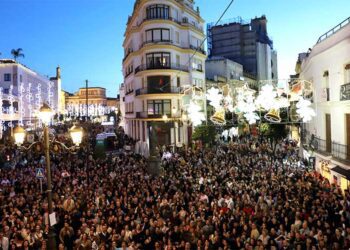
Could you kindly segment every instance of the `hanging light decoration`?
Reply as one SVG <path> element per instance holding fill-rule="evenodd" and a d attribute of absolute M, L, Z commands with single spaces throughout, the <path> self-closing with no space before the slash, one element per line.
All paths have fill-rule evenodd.
<path fill-rule="evenodd" d="M 273 108 L 269 110 L 269 112 L 263 117 L 268 121 L 273 123 L 277 123 L 281 122 L 280 111 L 278 108 Z"/>
<path fill-rule="evenodd" d="M 205 116 L 204 112 L 201 111 L 201 106 L 197 104 L 191 100 L 187 110 L 189 119 L 190 119 L 194 127 L 195 126 L 199 126 L 204 120 L 205 122 Z"/>
<path fill-rule="evenodd" d="M 299 115 L 303 122 L 308 122 L 312 120 L 312 119 L 316 114 L 314 110 L 310 107 L 312 103 L 310 102 L 312 101 L 307 100 L 302 97 L 300 97 L 298 102 L 296 105 L 297 110 L 296 111 Z"/>
<path fill-rule="evenodd" d="M 210 119 L 214 124 L 220 125 L 224 125 L 226 124 L 225 115 L 225 111 L 223 107 L 218 107 L 220 108 L 217 108 L 214 114 Z"/>

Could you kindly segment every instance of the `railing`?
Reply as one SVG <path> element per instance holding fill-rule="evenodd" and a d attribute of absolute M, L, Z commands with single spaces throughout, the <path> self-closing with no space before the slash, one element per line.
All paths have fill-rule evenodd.
<path fill-rule="evenodd" d="M 344 84 L 340 86 L 340 101 L 343 101 L 350 100 L 350 83 L 346 83 L 348 84 Z"/>
<path fill-rule="evenodd" d="M 153 118 L 157 119 L 162 118 L 164 114 L 150 114 L 146 111 L 142 111 L 144 112 L 136 112 L 136 118 L 142 119 L 143 118 Z M 168 118 L 172 118 L 171 115 L 172 114 L 166 114 Z"/>
<path fill-rule="evenodd" d="M 125 74 L 125 78 L 126 78 L 132 74 L 134 72 L 132 71 L 129 72 Z"/>
<path fill-rule="evenodd" d="M 129 50 L 127 54 L 124 56 L 123 61 L 124 62 L 127 58 L 133 51 L 134 50 Z"/>
<path fill-rule="evenodd" d="M 348 145 L 345 145 L 334 142 L 332 142 L 332 155 L 336 158 L 342 159 L 344 160 L 348 160 L 350 159 L 350 155 L 348 149 Z"/>
<path fill-rule="evenodd" d="M 142 21 L 139 25 L 147 21 L 154 20 L 166 20 L 171 21 L 184 26 L 188 26 L 193 28 L 203 33 L 204 31 L 203 27 L 201 27 L 197 26 L 192 23 L 191 23 L 186 20 L 178 20 L 169 16 L 158 16 L 154 17 L 147 17 L 144 19 Z"/>
<path fill-rule="evenodd" d="M 126 91 L 125 95 L 128 95 L 134 92 L 134 91 L 135 90 L 131 89 L 127 91 Z"/>
<path fill-rule="evenodd" d="M 158 39 L 156 40 L 146 41 L 141 44 L 140 49 L 144 47 L 145 45 L 150 44 L 173 44 L 173 41 L 171 40 L 164 40 Z"/>
<path fill-rule="evenodd" d="M 206 55 L 206 52 L 203 48 L 192 45 L 190 45 L 190 49 L 195 50 L 205 55 Z"/>
<path fill-rule="evenodd" d="M 135 91 L 135 96 L 150 94 L 163 94 L 176 93 L 180 93 L 181 89 L 180 87 L 161 87 L 158 89 L 151 89 L 146 88 L 138 89 Z"/>
<path fill-rule="evenodd" d="M 317 152 L 333 156 L 333 157 L 341 160 L 350 161 L 350 152 L 348 147 L 350 147 L 348 145 L 340 144 L 336 142 L 332 142 L 329 144 L 329 148 L 327 148 L 327 141 L 316 137 L 314 137 L 314 138 L 310 140 L 310 146 Z"/>
<path fill-rule="evenodd" d="M 136 118 L 141 119 L 149 118 L 158 119 L 163 119 L 164 114 L 150 114 L 146 111 L 141 111 L 143 112 L 136 112 Z M 180 117 L 181 116 L 174 114 L 169 114 L 171 113 L 165 115 L 168 117 L 166 118 L 171 119 L 179 119 Z"/>
<path fill-rule="evenodd" d="M 334 34 L 342 28 L 347 25 L 350 24 L 350 17 L 344 20 L 344 21 L 337 25 L 327 32 L 321 36 L 319 38 L 317 42 L 317 44 L 321 42 Z"/>
<path fill-rule="evenodd" d="M 138 66 L 135 70 L 135 74 L 136 74 L 141 71 L 157 69 L 170 69 L 183 71 L 188 72 L 188 66 L 176 64 L 150 64 L 152 65 L 146 64 L 145 64 Z"/>

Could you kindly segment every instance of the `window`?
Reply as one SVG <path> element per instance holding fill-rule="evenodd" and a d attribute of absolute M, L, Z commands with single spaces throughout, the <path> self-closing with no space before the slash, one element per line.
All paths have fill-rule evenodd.
<path fill-rule="evenodd" d="M 22 82 L 23 78 L 21 74 L 20 77 L 20 82 Z"/>
<path fill-rule="evenodd" d="M 147 19 L 169 19 L 170 17 L 170 15 L 169 6 L 160 4 L 155 4 L 157 5 L 150 5 L 146 10 L 146 15 Z"/>
<path fill-rule="evenodd" d="M 180 81 L 180 77 L 177 77 L 177 87 L 180 87 L 181 83 Z"/>
<path fill-rule="evenodd" d="M 197 87 L 203 88 L 203 84 L 204 86 L 203 82 L 205 82 L 201 79 L 197 78 L 193 78 L 193 85 Z"/>
<path fill-rule="evenodd" d="M 168 29 L 151 29 L 146 31 L 146 41 L 149 42 L 167 41 L 168 43 L 170 40 L 170 30 Z"/>
<path fill-rule="evenodd" d="M 175 34 L 176 39 L 176 43 L 179 44 L 180 42 L 180 35 L 178 31 L 176 31 Z"/>
<path fill-rule="evenodd" d="M 11 74 L 9 73 L 5 73 L 4 76 L 4 81 L 11 81 Z"/>
<path fill-rule="evenodd" d="M 346 65 L 344 69 L 344 76 L 345 84 L 350 83 L 350 63 Z"/>
<path fill-rule="evenodd" d="M 164 52 L 158 52 L 156 53 L 150 53 L 146 55 L 147 68 L 150 69 L 155 68 L 153 69 L 162 68 L 169 68 L 171 64 L 170 63 L 170 53 Z"/>
<path fill-rule="evenodd" d="M 329 71 L 324 71 L 323 75 L 323 79 L 322 82 L 323 80 L 322 86 L 323 84 L 323 88 L 329 88 Z"/>
<path fill-rule="evenodd" d="M 167 91 L 169 92 L 171 88 L 170 80 L 170 76 L 149 76 L 148 78 L 147 76 L 147 81 L 148 93 L 167 93 Z"/>
<path fill-rule="evenodd" d="M 203 71 L 202 66 L 202 61 L 198 59 L 194 58 L 193 61 L 192 65 L 193 69 L 201 72 Z"/>
<path fill-rule="evenodd" d="M 161 116 L 165 114 L 170 115 L 171 113 L 171 101 L 169 100 L 148 100 L 147 103 L 147 109 L 148 115 L 156 115 Z"/>
<path fill-rule="evenodd" d="M 7 88 L 3 90 L 4 95 L 5 94 L 9 94 L 9 89 Z"/>

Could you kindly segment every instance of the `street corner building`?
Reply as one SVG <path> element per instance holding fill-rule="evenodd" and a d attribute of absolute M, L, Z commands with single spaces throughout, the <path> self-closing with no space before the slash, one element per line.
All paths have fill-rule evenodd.
<path fill-rule="evenodd" d="M 192 126 L 181 121 L 185 103 L 183 96 L 184 89 L 195 86 L 205 92 L 205 69 L 204 64 L 207 56 L 203 44 L 205 38 L 204 31 L 204 21 L 200 15 L 199 8 L 195 9 L 193 1 L 189 0 L 180 1 L 172 0 L 167 1 L 157 0 L 139 0 L 135 2 L 133 13 L 128 19 L 123 46 L 125 54 L 123 61 L 124 82 L 120 89 L 120 107 L 123 118 L 123 123 L 126 133 L 133 138 L 139 141 L 142 155 L 154 151 L 155 147 L 166 145 L 178 146 L 189 144 L 192 132 Z"/>
<path fill-rule="evenodd" d="M 12 59 L 0 59 L 0 102 L 1 106 L 0 113 L 0 129 L 1 137 L 4 130 L 18 123 L 29 126 L 35 123 L 36 119 L 36 115 L 43 103 L 47 103 L 56 113 L 60 113 L 61 106 L 60 102 L 61 82 L 60 67 L 56 67 L 56 76 L 50 78 L 43 76 L 26 66 Z"/>
<path fill-rule="evenodd" d="M 350 82 L 350 17 L 320 36 L 313 48 L 304 53 L 300 53 L 298 59 L 296 66 L 296 72 L 300 78 L 313 82 L 314 88 L 313 104 L 317 114 L 311 122 L 303 126 L 303 136 L 304 143 L 309 150 L 308 154 L 312 157 L 315 157 L 315 169 L 332 183 L 337 184 L 344 190 L 350 186 Z"/>

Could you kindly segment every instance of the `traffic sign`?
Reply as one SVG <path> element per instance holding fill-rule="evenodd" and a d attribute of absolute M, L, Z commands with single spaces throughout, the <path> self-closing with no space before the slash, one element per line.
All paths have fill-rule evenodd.
<path fill-rule="evenodd" d="M 45 178 L 44 177 L 44 172 L 43 168 L 36 168 L 36 178 L 41 179 Z"/>

